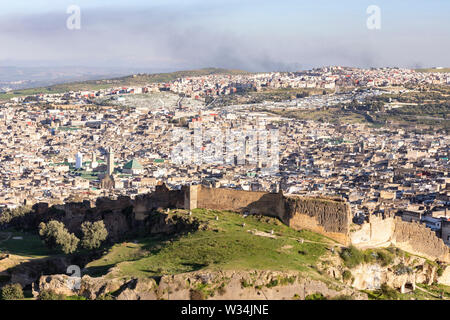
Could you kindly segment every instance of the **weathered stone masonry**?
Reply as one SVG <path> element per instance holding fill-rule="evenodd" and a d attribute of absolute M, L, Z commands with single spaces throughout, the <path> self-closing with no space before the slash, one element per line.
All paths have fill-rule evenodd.
<path fill-rule="evenodd" d="M 256 192 L 228 189 L 210 188 L 199 185 L 189 187 L 186 192 L 190 193 L 186 197 L 185 208 L 189 209 L 200 208 L 218 210 L 225 210 L 251 214 L 257 214 L 279 218 L 285 224 L 297 230 L 306 229 L 322 234 L 345 244 L 349 243 L 349 226 L 351 219 L 351 214 L 349 204 L 340 200 L 325 198 L 319 198 L 292 196 L 285 196 L 281 193 Z"/>
<path fill-rule="evenodd" d="M 402 221 L 394 218 L 384 219 L 374 218 L 358 230 L 350 232 L 351 216 L 350 208 L 348 203 L 339 199 L 307 197 L 284 195 L 280 193 L 253 192 L 239 190 L 210 188 L 199 185 L 193 186 L 186 186 L 178 190 L 170 190 L 164 185 L 159 185 L 155 192 L 138 196 L 134 199 L 127 197 L 120 197 L 116 200 L 100 198 L 95 202 L 71 203 L 59 206 L 50 207 L 46 204 L 35 204 L 34 209 L 34 214 L 27 216 L 22 223 L 30 227 L 37 227 L 40 221 L 48 221 L 54 219 L 64 222 L 71 232 L 79 230 L 82 222 L 89 221 L 104 220 L 111 238 L 115 239 L 144 225 L 148 217 L 157 209 L 175 208 L 191 210 L 197 208 L 216 210 L 224 210 L 250 214 L 257 214 L 279 218 L 283 223 L 297 230 L 307 229 L 324 235 L 346 245 L 351 243 L 360 247 L 367 248 L 390 244 L 396 245 L 405 250 L 434 259 L 449 260 L 449 249 L 433 232 L 423 226 Z"/>
<path fill-rule="evenodd" d="M 410 222 L 402 221 L 400 217 L 382 217 L 372 216 L 367 223 L 363 224 L 358 231 L 352 232 L 350 237 L 352 244 L 360 248 L 372 248 L 393 245 L 408 252 L 434 260 L 438 259 L 444 262 L 450 262 L 450 252 L 448 247 L 442 239 L 438 238 L 434 232 L 423 224 L 415 222 Z"/>

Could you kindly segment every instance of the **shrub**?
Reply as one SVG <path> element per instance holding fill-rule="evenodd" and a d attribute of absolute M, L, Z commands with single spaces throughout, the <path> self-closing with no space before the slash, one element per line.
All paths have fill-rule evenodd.
<path fill-rule="evenodd" d="M 266 286 L 267 288 L 271 288 L 279 285 L 279 283 L 278 279 L 272 279 Z"/>
<path fill-rule="evenodd" d="M 363 262 L 364 262 L 364 254 L 356 248 L 353 246 L 348 247 L 350 248 L 343 248 L 341 252 L 340 251 L 340 256 L 343 260 L 345 265 L 350 269 L 357 266 Z"/>
<path fill-rule="evenodd" d="M 19 284 L 10 284 L 4 286 L 1 291 L 1 300 L 17 300 L 24 299 L 24 296 L 22 286 Z"/>
<path fill-rule="evenodd" d="M 393 254 L 387 251 L 379 251 L 378 254 L 378 258 L 381 262 L 383 267 L 391 264 L 392 263 L 394 259 Z"/>
<path fill-rule="evenodd" d="M 241 287 L 244 288 L 251 287 L 253 286 L 252 283 L 248 282 L 244 279 L 241 279 Z"/>
<path fill-rule="evenodd" d="M 191 300 L 205 300 L 205 298 L 204 293 L 200 290 L 191 289 L 190 292 L 190 296 Z"/>
<path fill-rule="evenodd" d="M 324 295 L 320 293 L 314 293 L 316 294 L 307 295 L 305 298 L 305 300 L 327 300 L 326 297 L 322 296 Z"/>
<path fill-rule="evenodd" d="M 396 275 L 410 274 L 414 271 L 409 267 L 405 266 L 403 263 L 397 264 L 399 265 L 394 266 L 394 271 Z"/>
<path fill-rule="evenodd" d="M 37 298 L 37 300 L 65 300 L 66 297 L 64 295 L 55 293 L 54 291 L 50 290 L 42 290 L 39 294 Z"/>
<path fill-rule="evenodd" d="M 364 255 L 364 262 L 369 263 L 370 263 L 379 258 L 379 256 L 377 252 L 369 250 L 370 251 L 365 252 Z"/>
<path fill-rule="evenodd" d="M 109 294 L 102 295 L 97 297 L 96 300 L 115 300 L 114 296 L 113 295 L 108 293 Z"/>
<path fill-rule="evenodd" d="M 218 289 L 218 294 L 220 295 L 224 295 L 226 294 L 225 283 L 222 283 Z"/>
<path fill-rule="evenodd" d="M 82 296 L 75 295 L 73 296 L 69 296 L 65 297 L 65 300 L 89 300 L 86 297 Z"/>
<path fill-rule="evenodd" d="M 352 278 L 352 274 L 349 270 L 345 270 L 342 275 L 344 281 L 347 281 L 351 279 Z"/>
<path fill-rule="evenodd" d="M 335 297 L 331 300 L 354 300 L 354 298 L 352 296 L 348 295 L 339 295 Z"/>
<path fill-rule="evenodd" d="M 281 278 L 280 281 L 280 285 L 285 285 L 294 284 L 296 280 L 296 277 L 294 276 L 292 276 L 290 277 Z"/>
<path fill-rule="evenodd" d="M 378 291 L 388 299 L 392 300 L 396 300 L 398 297 L 398 291 L 390 287 L 386 284 L 382 284 L 380 290 Z"/>

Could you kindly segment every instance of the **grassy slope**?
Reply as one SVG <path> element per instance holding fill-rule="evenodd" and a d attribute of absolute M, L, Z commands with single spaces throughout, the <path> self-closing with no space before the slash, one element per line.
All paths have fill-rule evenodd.
<path fill-rule="evenodd" d="M 293 118 L 297 119 L 304 120 L 325 121 L 333 123 L 343 122 L 348 123 L 363 123 L 367 120 L 361 115 L 354 112 L 341 110 L 337 108 L 331 108 L 327 110 L 289 110 L 285 111 L 277 110 L 269 110 L 269 112 L 289 118 Z"/>
<path fill-rule="evenodd" d="M 197 209 L 193 211 L 193 217 L 207 224 L 207 229 L 198 231 L 176 238 L 166 238 L 150 237 L 138 239 L 137 243 L 128 242 L 114 245 L 103 257 L 88 264 L 83 274 L 98 276 L 106 274 L 110 268 L 117 267 L 113 277 L 147 277 L 188 272 L 202 269 L 215 270 L 257 270 L 298 271 L 326 282 L 332 280 L 318 275 L 316 267 L 320 259 L 328 255 L 328 248 L 335 244 L 332 240 L 309 231 L 295 231 L 273 218 L 250 216 L 246 218 L 236 213 Z M 58 254 L 47 249 L 36 234 L 35 235 L 8 230 L 0 234 L 0 253 L 9 253 L 25 257 L 40 258 Z M 408 300 L 412 298 L 419 299 L 438 299 L 441 292 L 450 299 L 450 287 L 434 284 L 431 286 L 419 285 L 431 293 L 431 295 L 417 289 L 413 294 L 401 294 L 397 292 L 393 298 L 377 291 L 364 291 L 369 294 L 369 299 L 393 299 Z M 251 234 L 248 230 L 256 230 L 268 233 L 273 229 L 276 239 Z M 175 210 L 170 214 L 186 215 L 186 210 Z M 24 240 L 14 240 L 8 235 L 15 236 L 22 236 Z M 304 239 L 304 244 L 299 243 L 296 239 Z M 366 255 L 374 250 L 367 250 Z M 219 220 L 214 220 L 217 215 Z"/>
<path fill-rule="evenodd" d="M 181 237 L 177 239 L 166 239 L 150 238 L 140 239 L 138 243 L 130 243 L 118 244 L 111 248 L 107 254 L 100 259 L 92 262 L 87 267 L 87 272 L 97 276 L 106 273 L 108 269 L 114 266 L 118 267 L 118 275 L 126 277 L 143 277 L 188 272 L 201 269 L 220 270 L 226 269 L 235 270 L 287 270 L 308 271 L 326 251 L 326 247 L 332 244 L 331 240 L 308 231 L 295 231 L 282 224 L 276 219 L 264 218 L 259 221 L 257 217 L 250 216 L 246 218 L 235 213 L 210 211 L 198 209 L 193 211 L 193 216 L 208 224 L 207 230 L 201 230 Z M 269 233 L 273 229 L 277 239 L 254 235 L 247 230 L 256 230 Z M 315 242 L 306 242 L 302 244 L 296 240 L 301 238 Z M 180 210 L 180 215 L 186 213 Z M 214 220 L 217 215 L 219 220 Z M 245 227 L 241 226 L 245 222 Z"/>
<path fill-rule="evenodd" d="M 0 253 L 8 253 L 20 256 L 31 258 L 42 258 L 50 256 L 54 253 L 45 246 L 37 234 L 35 235 L 11 230 L 7 230 L 3 232 L 0 241 Z M 3 237 L 11 232 L 11 237 L 5 241 L 1 241 L 7 237 Z M 20 241 L 12 238 L 18 236 L 24 238 Z"/>

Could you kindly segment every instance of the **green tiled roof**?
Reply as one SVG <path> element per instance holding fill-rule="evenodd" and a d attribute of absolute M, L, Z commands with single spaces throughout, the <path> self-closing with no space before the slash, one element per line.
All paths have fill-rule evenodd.
<path fill-rule="evenodd" d="M 137 160 L 133 159 L 124 166 L 124 169 L 143 169 L 143 167 Z"/>

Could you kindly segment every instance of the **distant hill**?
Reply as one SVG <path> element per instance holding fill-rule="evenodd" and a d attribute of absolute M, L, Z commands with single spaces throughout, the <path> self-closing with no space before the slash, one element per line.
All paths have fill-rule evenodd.
<path fill-rule="evenodd" d="M 172 81 L 181 78 L 202 76 L 218 74 L 229 74 L 234 75 L 247 74 L 251 74 L 245 71 L 239 70 L 232 70 L 217 68 L 207 68 L 203 69 L 186 71 L 180 71 L 169 73 L 145 74 L 140 74 L 129 76 L 113 79 L 113 81 L 117 81 L 126 85 L 135 85 L 151 83 L 163 83 Z"/>
<path fill-rule="evenodd" d="M 415 69 L 416 72 L 431 73 L 450 73 L 450 68 L 444 68 L 440 69 L 434 68 L 424 68 L 422 69 Z"/>
<path fill-rule="evenodd" d="M 7 100 L 11 98 L 43 93 L 43 94 L 60 93 L 71 91 L 88 90 L 98 90 L 112 87 L 145 85 L 151 83 L 163 83 L 168 82 L 185 77 L 192 77 L 219 74 L 229 74 L 233 75 L 246 74 L 250 74 L 250 72 L 239 70 L 232 70 L 217 68 L 206 68 L 195 70 L 179 71 L 170 73 L 138 74 L 115 78 L 110 79 L 94 80 L 83 81 L 58 84 L 50 86 L 29 89 L 17 90 L 7 93 L 0 93 L 0 100 Z"/>

